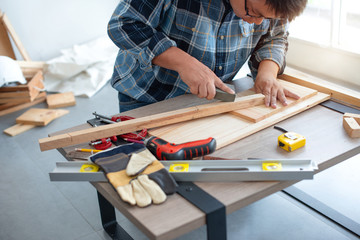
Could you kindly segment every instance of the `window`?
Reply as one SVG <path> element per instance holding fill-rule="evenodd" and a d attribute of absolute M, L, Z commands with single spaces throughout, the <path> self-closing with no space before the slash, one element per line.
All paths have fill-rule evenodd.
<path fill-rule="evenodd" d="M 290 32 L 290 37 L 292 37 L 319 44 L 320 45 L 326 47 L 336 48 L 360 54 L 360 46 L 359 42 L 360 34 L 360 0 L 309 0 L 306 8 L 302 15 L 298 17 L 291 23 Z"/>

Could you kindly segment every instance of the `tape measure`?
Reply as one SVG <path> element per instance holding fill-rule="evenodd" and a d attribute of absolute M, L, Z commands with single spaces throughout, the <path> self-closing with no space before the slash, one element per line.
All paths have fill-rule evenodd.
<path fill-rule="evenodd" d="M 284 133 L 279 136 L 278 139 L 278 146 L 283 149 L 289 152 L 291 152 L 295 150 L 304 146 L 305 146 L 306 141 L 305 137 L 297 133 L 293 132 L 289 132 L 282 128 L 277 126 L 274 126 L 274 128 L 284 132 Z"/>

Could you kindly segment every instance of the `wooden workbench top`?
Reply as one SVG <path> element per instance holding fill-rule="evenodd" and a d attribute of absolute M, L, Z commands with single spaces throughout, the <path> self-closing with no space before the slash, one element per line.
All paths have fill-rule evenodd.
<path fill-rule="evenodd" d="M 270 127 L 216 151 L 211 155 L 219 157 L 234 159 L 257 158 L 286 159 L 313 159 L 318 163 L 320 171 L 332 166 L 352 155 L 360 152 L 360 140 L 349 138 L 342 127 L 342 114 L 321 106 L 317 106 L 277 124 L 282 127 L 306 136 L 307 142 L 306 146 L 294 152 L 289 153 L 277 147 L 277 138 L 281 133 Z M 170 239 L 180 236 L 205 224 L 205 214 L 178 194 L 171 195 L 164 204 L 151 206 L 144 208 L 133 207 L 122 201 L 109 183 L 92 183 L 95 188 L 111 203 L 151 239 Z M 290 181 L 282 182 L 236 182 L 216 183 L 200 182 L 196 184 L 225 205 L 227 214 L 285 188 L 295 183 Z M 137 117 L 175 109 L 181 106 L 185 107 L 207 101 L 198 99 L 190 94 L 127 112 L 126 115 Z M 91 127 L 85 124 L 65 131 L 71 131 Z M 62 149 L 63 153 L 73 150 L 74 146 Z"/>

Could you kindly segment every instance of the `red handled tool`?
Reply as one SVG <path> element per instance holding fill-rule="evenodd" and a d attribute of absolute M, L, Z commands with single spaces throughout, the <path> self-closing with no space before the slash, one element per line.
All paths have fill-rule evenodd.
<path fill-rule="evenodd" d="M 160 138 L 154 136 L 146 139 L 145 138 L 147 134 L 147 129 L 143 128 L 141 132 L 135 133 L 128 133 L 117 136 L 120 137 L 127 141 L 131 142 L 144 143 L 145 145 L 152 153 L 155 156 L 160 160 L 188 160 L 209 154 L 216 150 L 216 140 L 211 137 L 207 139 L 190 142 L 179 144 L 170 143 Z M 125 116 L 118 116 L 108 117 L 94 112 L 93 115 L 98 119 L 106 123 L 115 123 L 120 121 L 124 121 L 128 120 L 133 119 L 133 117 Z M 144 142 L 141 141 L 145 139 Z"/>
<path fill-rule="evenodd" d="M 112 142 L 116 142 L 118 137 L 114 136 L 109 138 L 104 138 L 97 140 L 91 142 L 90 145 L 92 145 L 95 149 L 100 150 L 104 150 L 112 146 Z"/>
<path fill-rule="evenodd" d="M 190 142 L 179 144 L 170 143 L 160 138 L 154 136 L 149 138 L 144 141 L 145 146 L 150 150 L 150 152 L 160 160 L 188 160 L 209 154 L 215 151 L 216 147 L 216 140 L 212 137 L 202 140 Z"/>
<path fill-rule="evenodd" d="M 112 116 L 111 118 L 107 116 L 99 114 L 95 112 L 93 112 L 93 115 L 98 119 L 106 123 L 111 123 L 111 124 L 123 121 L 134 119 L 133 117 L 127 116 Z M 119 136 L 127 141 L 129 140 L 138 141 L 142 140 L 147 134 L 147 129 L 145 128 L 140 131 L 141 132 L 135 133 L 128 133 L 120 135 Z"/>

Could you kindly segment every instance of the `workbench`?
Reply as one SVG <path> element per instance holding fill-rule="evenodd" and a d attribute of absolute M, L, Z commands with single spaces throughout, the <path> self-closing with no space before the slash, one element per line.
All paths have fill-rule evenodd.
<path fill-rule="evenodd" d="M 360 138 L 349 138 L 342 126 L 342 113 L 321 105 L 316 106 L 300 113 L 277 124 L 284 128 L 300 133 L 306 137 L 307 141 L 306 146 L 290 153 L 285 151 L 277 146 L 277 137 L 281 134 L 271 127 L 267 128 L 220 149 L 214 152 L 211 156 L 232 159 L 263 158 L 274 159 L 312 159 L 316 161 L 319 168 L 318 172 L 322 171 L 355 155 L 360 153 Z M 206 224 L 206 214 L 187 200 L 178 194 L 169 195 L 165 203 L 144 208 L 134 207 L 122 201 L 112 186 L 106 182 L 92 182 L 98 193 L 102 223 L 107 233 L 115 239 L 121 237 L 126 239 L 131 237 L 116 223 L 115 212 L 115 207 L 151 239 L 172 239 L 196 229 Z M 288 187 L 296 183 L 295 181 L 284 181 L 280 182 L 198 182 L 194 184 L 225 206 L 226 214 L 229 214 L 254 202 Z M 124 113 L 134 117 L 140 117 L 190 106 L 206 101 L 191 95 L 184 95 L 179 97 L 150 105 Z M 226 226 L 225 233 L 214 229 L 208 232 L 208 239 L 219 239 L 219 234 L 226 238 Z M 241 89 L 248 89 L 252 81 L 234 81 L 237 92 Z M 86 143 L 58 149 L 64 156 L 76 147 L 85 147 Z M 89 128 L 88 123 L 63 131 L 60 133 Z M 61 132 L 52 135 L 57 135 Z"/>

